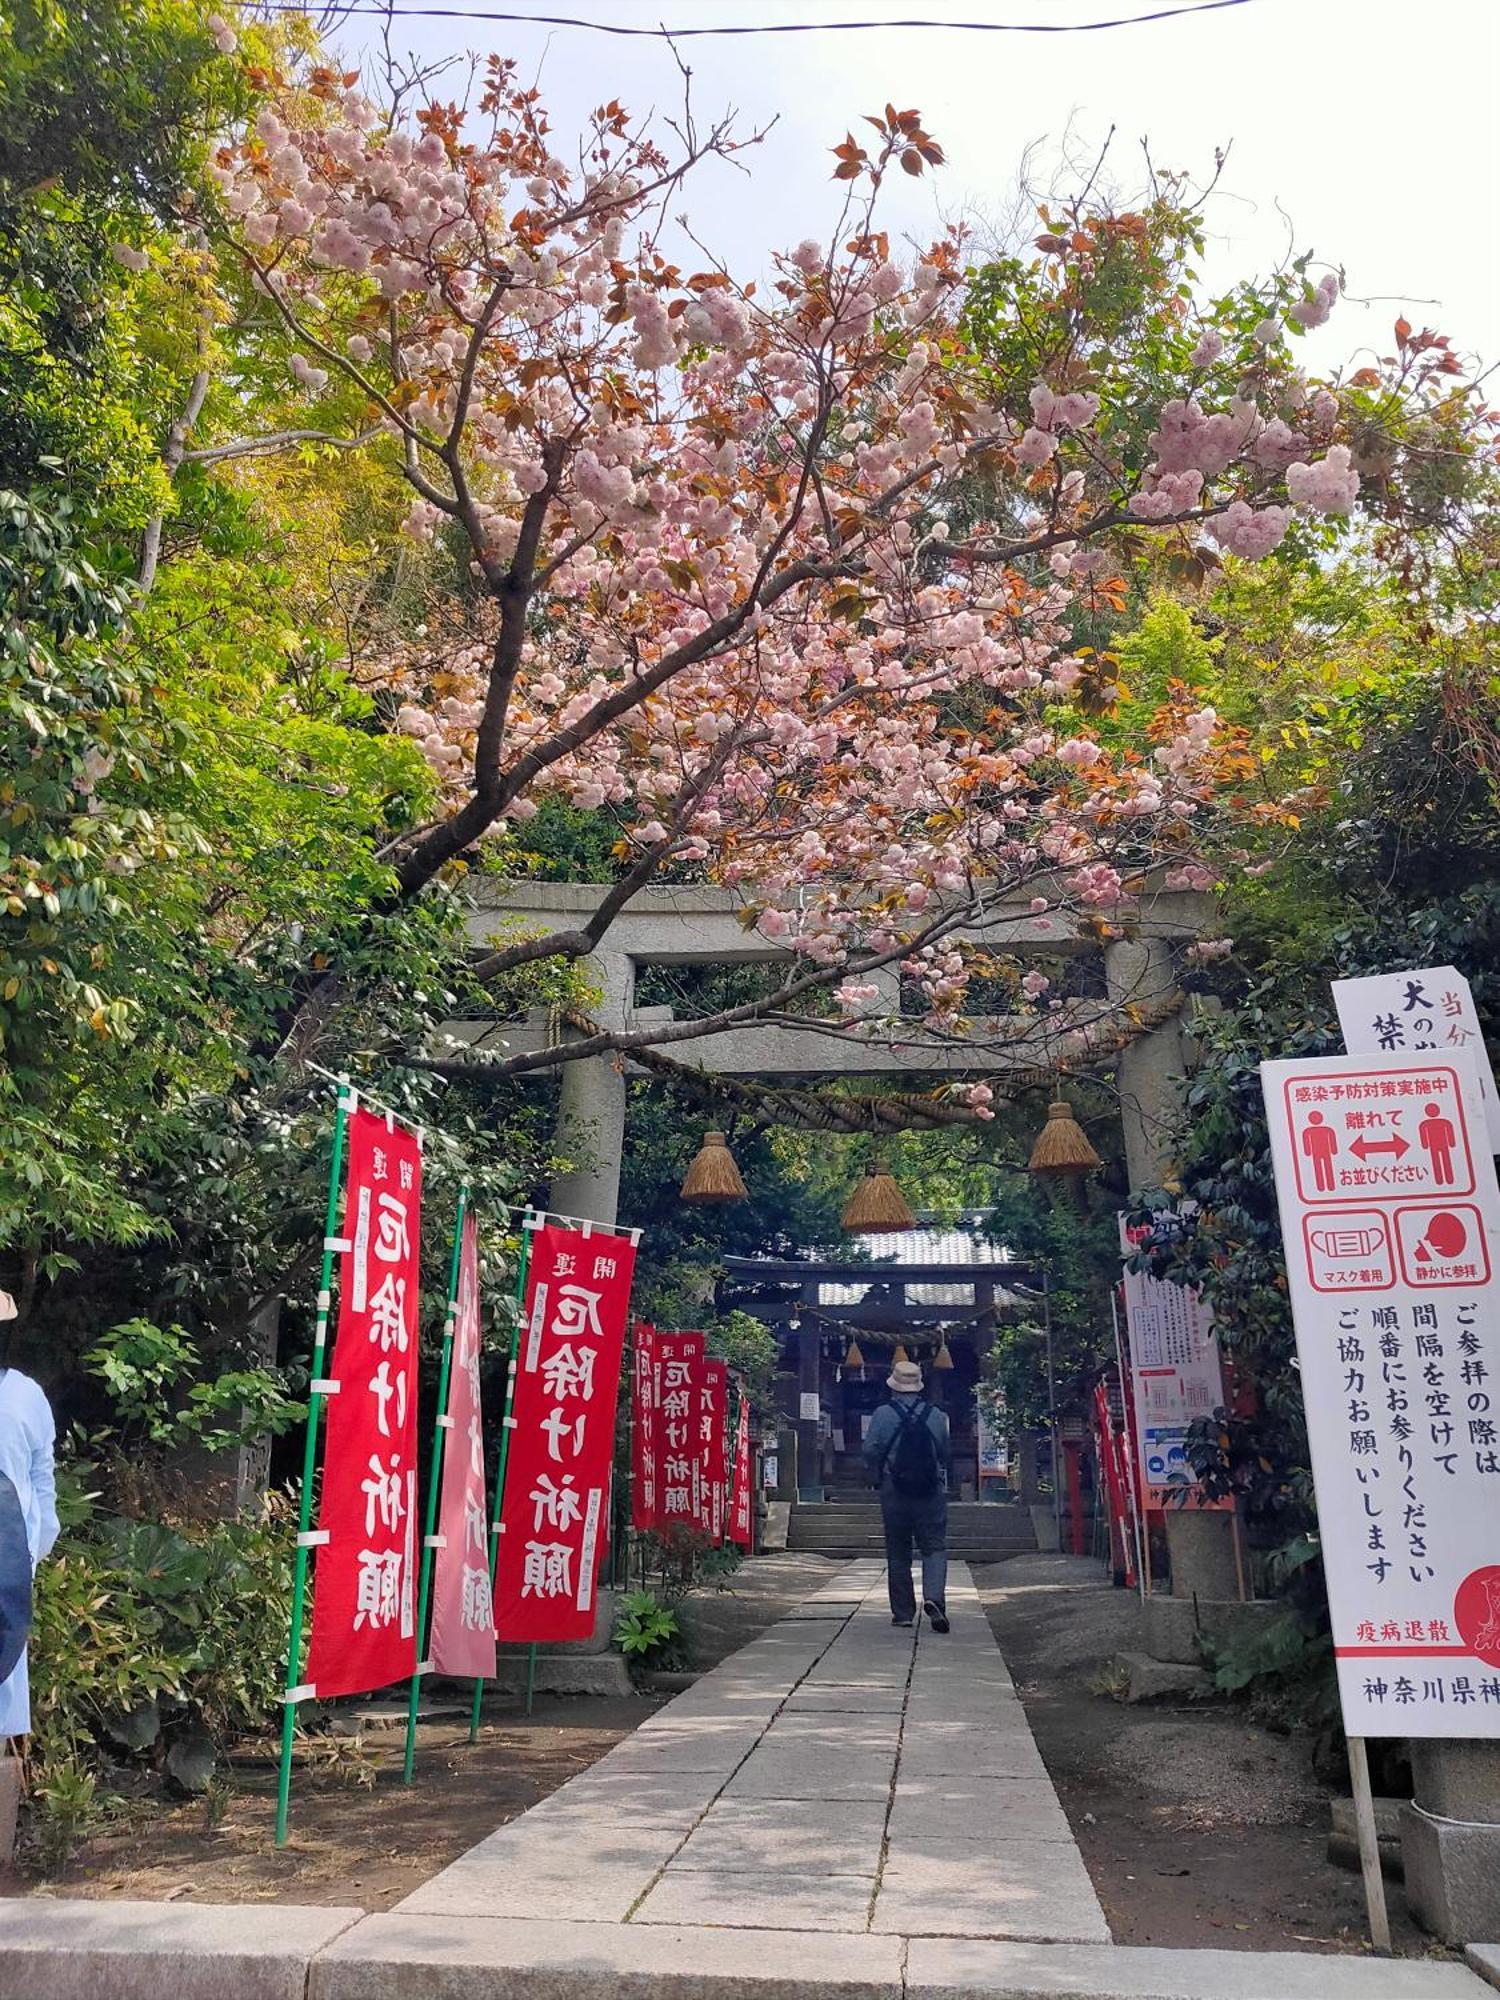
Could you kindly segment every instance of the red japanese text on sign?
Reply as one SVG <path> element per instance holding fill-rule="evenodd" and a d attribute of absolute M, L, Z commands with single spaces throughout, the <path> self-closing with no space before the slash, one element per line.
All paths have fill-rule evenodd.
<path fill-rule="evenodd" d="M 320 1698 L 367 1691 L 409 1676 L 415 1667 L 417 1314 L 422 1150 L 417 1135 L 362 1108 L 350 1115 L 344 1229 L 350 1247 L 341 1254 L 337 1329 L 330 1364 L 327 1429 L 317 1530 L 327 1537 L 316 1557 L 313 1625 L 305 1678 Z"/>
<path fill-rule="evenodd" d="M 657 1527 L 660 1516 L 660 1444 L 658 1436 L 656 1338 L 654 1327 L 638 1322 L 634 1330 L 631 1381 L 631 1457 L 632 1461 L 631 1526 L 644 1533 Z"/>
<path fill-rule="evenodd" d="M 1466 1057 L 1419 1066 L 1392 1053 L 1265 1064 L 1262 1070 L 1306 1413 L 1344 1721 L 1351 1735 L 1500 1736 L 1500 1394 L 1494 1379 L 1500 1196 L 1488 1150 L 1471 1142 L 1483 1129 L 1478 1079 Z M 1352 1180 L 1370 1163 L 1390 1177 Z"/>
<path fill-rule="evenodd" d="M 655 1340 L 657 1388 L 656 1405 L 656 1431 L 660 1447 L 659 1524 L 662 1528 L 694 1527 L 697 1516 L 696 1500 L 701 1482 L 701 1465 L 696 1446 L 696 1390 L 698 1370 L 704 1356 L 704 1336 L 701 1332 L 656 1333 Z"/>
<path fill-rule="evenodd" d="M 588 1638 L 594 1630 L 596 1569 L 605 1544 L 616 1409 L 635 1252 L 630 1239 L 547 1223 L 532 1235 L 512 1413 L 513 1424 L 503 1500 L 494 1600 L 497 1631 L 506 1642 L 559 1642 Z"/>
<path fill-rule="evenodd" d="M 727 1364 L 721 1360 L 705 1358 L 699 1366 L 697 1386 L 698 1397 L 699 1505 L 698 1525 L 717 1546 L 724 1540 L 727 1503 Z"/>
<path fill-rule="evenodd" d="M 729 1539 L 748 1553 L 753 1542 L 753 1505 L 750 1416 L 749 1399 L 741 1390 L 735 1436 L 729 1533 Z"/>
<path fill-rule="evenodd" d="M 464 1215 L 455 1311 L 438 1541 L 435 1557 L 429 1654 L 434 1672 L 465 1678 L 492 1678 L 496 1670 L 495 1634 L 488 1562 L 488 1535 L 480 1373 L 481 1337 L 476 1227 L 472 1211 Z"/>

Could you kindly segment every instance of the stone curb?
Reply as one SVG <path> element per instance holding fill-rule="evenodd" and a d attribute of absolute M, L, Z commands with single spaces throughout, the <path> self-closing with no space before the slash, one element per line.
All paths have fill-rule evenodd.
<path fill-rule="evenodd" d="M 33 1897 L 0 1902 L 0 1995 L 10 2000 L 310 2000 L 1482 2000 L 1500 1985 L 1500 1946 L 1470 1946 L 1469 1967 L 1450 1961 L 1075 1944 L 1046 1944 L 847 1933 L 364 1913 L 356 1909 L 281 1905 L 203 1906 Z"/>
<path fill-rule="evenodd" d="M 358 1908 L 273 1905 L 196 1905 L 138 1901 L 76 1900 L 33 1897 L 0 1901 L 0 1994 L 11 2000 L 168 2000 L 305 2000 L 310 1968 L 317 1955 L 358 1924 L 365 1913 Z"/>

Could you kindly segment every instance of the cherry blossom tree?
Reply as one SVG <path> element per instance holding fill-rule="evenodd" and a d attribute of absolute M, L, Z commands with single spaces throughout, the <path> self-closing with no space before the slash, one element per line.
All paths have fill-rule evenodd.
<path fill-rule="evenodd" d="M 1080 700 L 1096 664 L 1082 637 L 1123 604 L 1122 569 L 1155 543 L 1202 569 L 1371 521 L 1397 540 L 1451 516 L 1460 496 L 1431 471 L 1471 450 L 1473 402 L 1445 341 L 1343 381 L 1314 382 L 1296 366 L 1295 341 L 1337 307 L 1341 277 L 1297 263 L 1208 310 L 1181 280 L 1192 204 L 1171 188 L 1129 213 L 1083 199 L 1045 222 L 1024 272 L 1029 318 L 1003 341 L 977 341 L 961 233 L 906 258 L 878 226 L 885 180 L 942 163 L 917 113 L 888 107 L 833 153 L 845 203 L 835 231 L 778 255 L 768 291 L 738 282 L 705 252 L 694 271 L 669 260 L 667 215 L 694 168 L 744 151 L 728 125 L 700 133 L 688 111 L 665 143 L 608 103 L 565 158 L 535 97 L 496 59 L 474 106 L 391 107 L 326 68 L 288 82 L 216 164 L 220 230 L 283 328 L 308 423 L 291 434 L 396 454 L 412 497 L 403 535 L 458 552 L 469 581 L 368 678 L 400 696 L 398 723 L 442 780 L 443 812 L 393 848 L 394 898 L 411 898 L 558 799 L 619 831 L 615 881 L 577 930 L 498 941 L 478 969 L 488 979 L 547 958 L 584 958 L 643 885 L 691 871 L 739 891 L 749 924 L 785 951 L 785 974 L 764 997 L 710 1018 L 588 1037 L 500 1064 L 512 1071 L 631 1042 L 662 1042 L 834 997 L 846 1032 L 878 1033 L 882 968 L 899 966 L 922 986 L 934 1033 L 962 1033 L 968 989 L 998 915 L 1046 915 L 1063 932 L 1120 925 L 1151 886 L 1209 889 L 1225 818 L 1276 814 L 1254 794 L 1240 737 L 1178 689 L 1137 746 L 1108 750 Z M 1130 270 L 1135 319 L 1108 308 L 1105 276 Z M 1016 1009 L 1046 1015 L 1045 980 L 1016 981 Z M 364 416 L 352 438 L 323 423 L 354 395 Z M 307 973 L 289 1019 L 337 972 Z M 281 442 L 241 439 L 202 456 Z"/>

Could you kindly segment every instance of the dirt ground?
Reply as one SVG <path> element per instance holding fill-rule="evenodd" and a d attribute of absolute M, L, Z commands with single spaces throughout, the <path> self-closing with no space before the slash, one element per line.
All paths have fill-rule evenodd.
<path fill-rule="evenodd" d="M 1099 1566 L 1086 1559 L 1038 1554 L 975 1571 L 989 1620 L 1016 1680 L 1033 1732 L 1076 1836 L 1117 1943 L 1141 1945 L 1360 1952 L 1368 1948 L 1361 1878 L 1326 1860 L 1329 1792 L 1312 1774 L 1306 1744 L 1253 1727 L 1230 1705 L 1154 1703 L 1125 1706 L 1094 1689 L 1114 1653 L 1141 1649 L 1138 1598 L 1104 1584 Z M 1416 1956 L 1434 1949 L 1409 1920 L 1400 1884 L 1386 1883 L 1395 1949 Z"/>
<path fill-rule="evenodd" d="M 154 1783 L 47 1880 L 0 1870 L 0 1895 L 47 1894 L 74 1897 L 357 1905 L 372 1912 L 387 1909 L 471 1846 L 594 1762 L 661 1705 L 666 1696 L 580 1697 L 538 1695 L 529 1718 L 519 1696 L 490 1695 L 478 1744 L 468 1744 L 466 1715 L 436 1718 L 418 1730 L 416 1780 L 410 1788 L 400 1782 L 405 1728 L 368 1729 L 358 1741 L 340 1738 L 332 1770 L 295 1772 L 289 1844 L 278 1852 L 272 1842 L 276 1773 L 271 1757 L 240 1761 L 215 1802 L 164 1803 Z M 696 1666 L 710 1666 L 780 1617 L 838 1567 L 815 1556 L 757 1558 L 741 1567 L 728 1590 L 694 1595 L 688 1609 Z"/>

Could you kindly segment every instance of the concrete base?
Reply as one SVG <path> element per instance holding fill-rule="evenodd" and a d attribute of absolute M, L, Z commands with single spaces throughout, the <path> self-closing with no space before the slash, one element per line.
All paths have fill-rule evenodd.
<path fill-rule="evenodd" d="M 8 1866 L 14 1857 L 21 1790 L 21 1766 L 19 1760 L 11 1756 L 0 1754 L 0 1866 Z"/>
<path fill-rule="evenodd" d="M 1188 1599 L 1151 1594 L 1143 1602 L 1144 1649 L 1154 1660 L 1201 1666 L 1203 1657 L 1200 1636 L 1211 1644 L 1221 1644 L 1248 1633 L 1282 1615 L 1283 1606 L 1271 1601 L 1245 1603 Z"/>
<path fill-rule="evenodd" d="M 1401 1845 L 1408 1905 L 1417 1923 L 1447 1944 L 1500 1936 L 1500 1825 L 1462 1824 L 1433 1819 L 1413 1805 L 1403 1812 Z"/>
<path fill-rule="evenodd" d="M 1233 1516 L 1226 1511 L 1168 1507 L 1163 1518 L 1171 1568 L 1171 1596 L 1181 1599 L 1237 1600 L 1239 1588 L 1234 1552 Z"/>
<path fill-rule="evenodd" d="M 614 1696 L 631 1694 L 633 1686 L 625 1659 L 618 1653 L 582 1653 L 575 1655 L 560 1652 L 552 1653 L 538 1652 L 533 1688 L 539 1693 Z M 527 1683 L 527 1664 L 524 1654 L 500 1657 L 495 1685 L 507 1692 L 523 1692 Z"/>
<path fill-rule="evenodd" d="M 1471 1944 L 1465 1949 L 1465 1962 L 1492 1987 L 1500 1989 L 1500 1944 Z"/>
<path fill-rule="evenodd" d="M 762 1523 L 760 1547 L 763 1553 L 784 1552 L 787 1547 L 793 1503 L 789 1500 L 770 1499 L 766 1504 L 764 1518 Z"/>
<path fill-rule="evenodd" d="M 1330 1862 L 1355 1873 L 1362 1869 L 1353 1799 L 1337 1797 L 1330 1801 L 1331 1827 L 1325 1855 Z M 1406 1801 L 1396 1798 L 1376 1797 L 1373 1802 L 1382 1872 L 1391 1880 L 1400 1881 L 1403 1876 L 1401 1844 L 1401 1824 Z"/>
<path fill-rule="evenodd" d="M 1171 1661 L 1162 1661 L 1141 1653 L 1125 1653 L 1117 1656 L 1115 1664 L 1125 1675 L 1124 1701 L 1128 1704 L 1167 1698 L 1185 1699 L 1207 1695 L 1213 1692 L 1212 1678 L 1202 1667 Z"/>
<path fill-rule="evenodd" d="M 1060 1546 L 1057 1517 L 1051 1503 L 1030 1505 L 1028 1509 L 1039 1552 L 1048 1553 L 1058 1552 Z"/>

